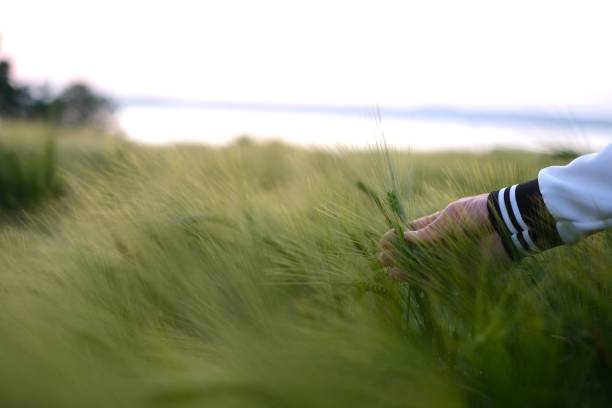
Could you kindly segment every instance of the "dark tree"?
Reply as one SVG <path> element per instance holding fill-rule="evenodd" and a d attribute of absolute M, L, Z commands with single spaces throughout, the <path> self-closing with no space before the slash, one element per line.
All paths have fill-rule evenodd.
<path fill-rule="evenodd" d="M 93 92 L 87 85 L 80 83 L 75 83 L 66 88 L 51 104 L 51 113 L 62 125 L 69 126 L 80 126 L 87 125 L 102 126 L 108 123 L 108 121 L 113 111 L 113 106 L 109 100 Z"/>
<path fill-rule="evenodd" d="M 14 84 L 11 80 L 11 73 L 9 61 L 0 60 L 0 117 L 31 119 L 55 122 L 65 126 L 88 126 L 105 127 L 109 122 L 114 109 L 110 100 L 96 93 L 85 84 L 77 83 L 70 85 L 56 97 L 52 95 L 48 88 L 42 87 L 35 88 L 21 87 Z"/>
<path fill-rule="evenodd" d="M 23 87 L 19 87 L 13 84 L 10 77 L 11 71 L 10 63 L 8 61 L 0 60 L 0 116 L 12 117 L 27 116 L 28 106 L 31 100 L 28 89 Z"/>
<path fill-rule="evenodd" d="M 31 102 L 28 109 L 28 116 L 30 119 L 46 121 L 57 121 L 52 111 L 52 105 L 55 98 L 51 90 L 47 85 L 43 85 L 30 88 Z"/>

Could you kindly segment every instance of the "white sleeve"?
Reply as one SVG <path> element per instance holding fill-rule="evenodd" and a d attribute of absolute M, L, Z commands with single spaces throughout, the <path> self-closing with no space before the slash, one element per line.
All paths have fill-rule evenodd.
<path fill-rule="evenodd" d="M 556 228 L 561 238 L 564 243 L 573 243 L 592 233 L 612 227 L 612 144 L 599 153 L 590 154 L 579 157 L 566 166 L 554 166 L 542 169 L 538 176 L 539 187 L 546 207 L 556 221 Z"/>
<path fill-rule="evenodd" d="M 491 223 L 500 236 L 508 254 L 515 259 L 560 245 L 574 243 L 591 234 L 612 227 L 612 144 L 601 152 L 582 156 L 565 166 L 553 166 L 542 169 L 536 179 L 500 189 L 489 194 L 489 212 Z"/>

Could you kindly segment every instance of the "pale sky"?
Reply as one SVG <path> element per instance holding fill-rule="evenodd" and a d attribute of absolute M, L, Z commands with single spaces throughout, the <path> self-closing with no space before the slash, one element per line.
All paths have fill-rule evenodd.
<path fill-rule="evenodd" d="M 612 3 L 608 1 L 432 1 L 335 1 L 327 0 L 289 1 L 233 0 L 201 1 L 53 0 L 0 0 L 0 34 L 2 38 L 2 55 L 12 58 L 19 79 L 60 84 L 80 78 L 114 95 L 145 95 L 195 99 L 335 104 L 432 105 L 534 108 L 554 110 L 612 112 Z"/>

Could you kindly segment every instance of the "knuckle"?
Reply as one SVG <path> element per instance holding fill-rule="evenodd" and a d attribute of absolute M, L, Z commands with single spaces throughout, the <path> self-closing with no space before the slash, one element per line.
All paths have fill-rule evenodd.
<path fill-rule="evenodd" d="M 389 266 L 393 265 L 394 261 L 392 256 L 391 256 L 389 252 L 381 252 L 378 257 L 378 259 L 381 264 L 385 266 Z"/>
<path fill-rule="evenodd" d="M 453 202 L 449 204 L 448 204 L 445 210 L 446 215 L 451 216 L 452 216 L 456 215 L 459 209 L 459 206 L 457 202 Z"/>
<path fill-rule="evenodd" d="M 449 204 L 445 212 L 446 217 L 453 219 L 457 219 L 463 217 L 465 214 L 465 207 L 462 203 L 458 202 L 454 202 L 450 204 Z"/>

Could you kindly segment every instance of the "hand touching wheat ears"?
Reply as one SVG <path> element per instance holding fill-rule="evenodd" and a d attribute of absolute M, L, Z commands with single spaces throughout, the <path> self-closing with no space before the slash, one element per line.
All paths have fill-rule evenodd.
<path fill-rule="evenodd" d="M 504 249 L 499 236 L 493 228 L 489 219 L 487 204 L 487 193 L 479 195 L 460 199 L 451 203 L 444 209 L 410 222 L 408 226 L 409 230 L 405 231 L 403 238 L 406 243 L 416 245 L 432 247 L 442 247 L 448 240 L 461 235 L 477 240 L 483 254 L 487 257 L 505 260 L 509 259 Z M 398 257 L 394 249 L 394 243 L 397 239 L 397 232 L 393 229 L 386 232 L 380 240 L 380 247 L 379 260 L 388 269 L 390 277 L 397 280 L 401 280 L 405 272 L 398 268 Z"/>

